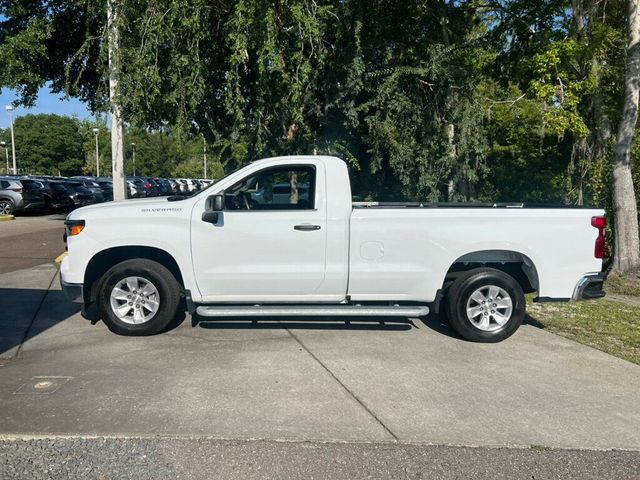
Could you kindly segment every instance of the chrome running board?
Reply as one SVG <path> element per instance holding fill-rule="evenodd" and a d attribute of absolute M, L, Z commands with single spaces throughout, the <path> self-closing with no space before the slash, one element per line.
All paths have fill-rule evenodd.
<path fill-rule="evenodd" d="M 429 308 L 425 306 L 371 306 L 349 305 L 314 306 L 270 306 L 262 305 L 240 306 L 216 306 L 204 305 L 196 307 L 196 313 L 201 316 L 206 317 L 262 317 L 295 316 L 356 316 L 363 317 L 386 316 L 414 317 L 425 316 L 429 313 Z"/>

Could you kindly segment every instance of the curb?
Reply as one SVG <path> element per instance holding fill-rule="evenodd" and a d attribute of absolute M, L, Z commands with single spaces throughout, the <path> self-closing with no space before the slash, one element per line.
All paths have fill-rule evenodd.
<path fill-rule="evenodd" d="M 15 220 L 13 219 L 16 218 L 12 215 L 0 215 L 0 222 L 3 221 Z"/>

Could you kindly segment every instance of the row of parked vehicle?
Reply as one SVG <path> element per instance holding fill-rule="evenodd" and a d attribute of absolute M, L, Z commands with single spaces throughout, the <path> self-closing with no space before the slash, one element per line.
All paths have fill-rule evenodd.
<path fill-rule="evenodd" d="M 83 176 L 63 177 L 47 176 L 0 176 L 0 215 L 4 215 L 32 211 L 44 213 L 54 211 L 67 211 L 87 205 L 113 200 L 113 183 L 111 178 L 107 177 Z M 214 181 L 209 179 L 157 178 L 136 176 L 127 178 L 128 198 L 138 198 L 180 195 L 190 195 L 211 185 Z"/>

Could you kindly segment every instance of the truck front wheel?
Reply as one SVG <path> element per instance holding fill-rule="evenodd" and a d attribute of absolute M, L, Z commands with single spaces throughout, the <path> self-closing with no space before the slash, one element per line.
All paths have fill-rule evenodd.
<path fill-rule="evenodd" d="M 448 289 L 446 311 L 451 325 L 461 336 L 470 341 L 491 343 L 501 341 L 512 335 L 520 326 L 525 316 L 525 298 L 522 288 L 516 280 L 507 274 L 499 270 L 488 268 L 479 268 L 462 273 Z"/>
<path fill-rule="evenodd" d="M 107 326 L 112 332 L 122 335 L 138 336 L 155 334 L 161 331 L 172 321 L 176 314 L 180 299 L 180 287 L 172 273 L 165 267 L 155 261 L 144 259 L 135 259 L 118 263 L 105 273 L 100 282 L 100 286 L 97 295 L 97 304 L 101 317 Z"/>

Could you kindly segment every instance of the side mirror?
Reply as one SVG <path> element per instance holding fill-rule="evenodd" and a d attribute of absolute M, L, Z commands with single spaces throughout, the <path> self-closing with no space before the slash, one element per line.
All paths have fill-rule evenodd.
<path fill-rule="evenodd" d="M 219 218 L 219 214 L 224 210 L 224 195 L 210 195 L 206 200 L 205 206 L 205 210 L 202 214 L 202 221 L 210 223 L 217 223 Z"/>

